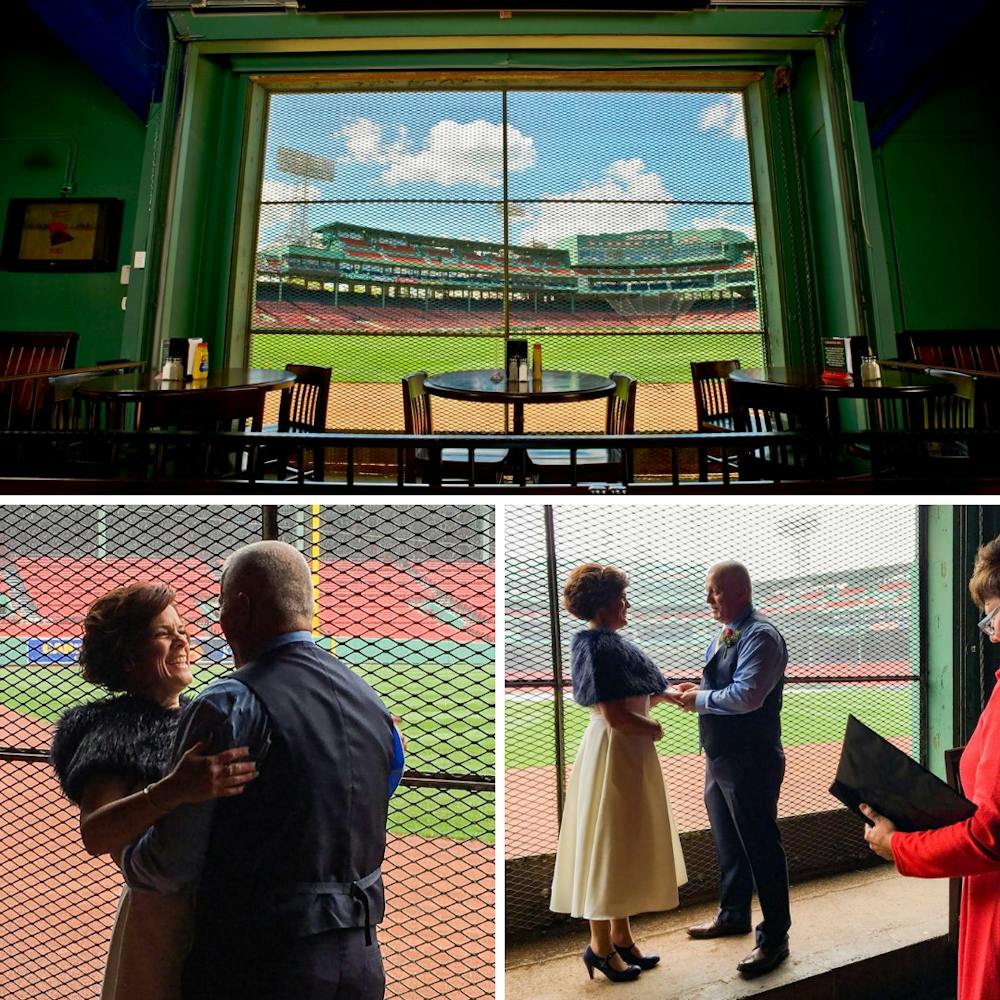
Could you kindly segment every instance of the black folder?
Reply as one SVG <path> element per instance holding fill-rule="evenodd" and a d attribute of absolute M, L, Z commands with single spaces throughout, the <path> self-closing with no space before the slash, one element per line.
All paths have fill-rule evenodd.
<path fill-rule="evenodd" d="M 836 777 L 830 788 L 830 793 L 871 824 L 858 809 L 859 803 L 866 803 L 891 821 L 902 832 L 934 829 L 966 819 L 975 812 L 976 806 L 940 779 L 853 716 L 849 715 Z"/>

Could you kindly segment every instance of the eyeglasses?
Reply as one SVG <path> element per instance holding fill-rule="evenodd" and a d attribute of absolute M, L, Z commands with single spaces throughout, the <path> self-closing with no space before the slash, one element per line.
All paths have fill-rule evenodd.
<path fill-rule="evenodd" d="M 994 628 L 994 620 L 1000 610 L 1000 604 L 994 610 L 983 617 L 978 623 L 978 629 L 988 636 L 992 636 Z"/>

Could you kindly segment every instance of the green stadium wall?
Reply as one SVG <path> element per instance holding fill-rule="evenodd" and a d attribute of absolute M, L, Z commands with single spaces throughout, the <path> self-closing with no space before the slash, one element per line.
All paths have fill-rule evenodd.
<path fill-rule="evenodd" d="M 859 106 L 850 103 L 838 38 L 823 32 L 829 14 L 821 11 L 713 10 L 681 14 L 574 12 L 522 13 L 502 21 L 493 12 L 273 16 L 172 15 L 175 30 L 199 40 L 172 46 L 162 105 L 151 105 L 148 128 L 69 51 L 16 2 L 0 45 L 0 81 L 4 82 L 0 158 L 0 211 L 11 196 L 57 195 L 65 163 L 61 144 L 25 145 L 20 136 L 66 133 L 79 141 L 76 195 L 122 197 L 126 206 L 118 264 L 129 261 L 133 249 L 147 250 L 147 269 L 133 274 L 124 315 L 117 272 L 65 275 L 0 272 L 0 329 L 75 329 L 81 334 L 80 362 L 115 356 L 152 357 L 154 337 L 201 335 L 210 342 L 213 366 L 245 358 L 254 220 L 241 195 L 257 185 L 264 98 L 248 84 L 252 72 L 537 69 L 605 71 L 680 67 L 759 68 L 765 77 L 756 105 L 771 131 L 763 172 L 754 170 L 763 211 L 773 211 L 777 262 L 766 261 L 769 282 L 781 290 L 785 314 L 770 326 L 781 334 L 770 356 L 793 363 L 816 360 L 820 336 L 872 330 L 880 355 L 894 355 L 897 329 L 997 326 L 990 243 L 997 213 L 1000 145 L 982 63 L 969 62 L 931 86 L 925 99 L 873 155 Z M 774 69 L 791 65 L 793 122 L 772 87 Z M 798 300 L 806 268 L 815 279 L 812 307 Z M 778 146 L 794 136 L 800 154 L 797 162 L 782 162 Z M 867 235 L 852 221 L 864 211 Z"/>
<path fill-rule="evenodd" d="M 0 270 L 0 331 L 76 331 L 80 337 L 76 359 L 82 364 L 122 356 L 123 316 L 119 266 L 129 261 L 146 136 L 145 126 L 69 49 L 43 28 L 36 18 L 16 3 L 4 6 L 4 28 L 0 42 L 0 186 L 0 226 L 5 224 L 8 199 L 15 197 L 58 199 L 66 172 L 69 139 L 77 144 L 75 197 L 110 197 L 124 200 L 124 223 L 114 271 L 95 273 L 32 273 Z"/>

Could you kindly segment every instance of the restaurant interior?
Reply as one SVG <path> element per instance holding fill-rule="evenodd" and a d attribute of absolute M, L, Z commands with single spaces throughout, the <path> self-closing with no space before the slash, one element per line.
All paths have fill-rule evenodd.
<path fill-rule="evenodd" d="M 13 0 L 4 11 L 0 185 L 0 489 L 235 492 L 755 493 L 992 491 L 992 443 L 1000 417 L 1000 336 L 992 257 L 1000 148 L 987 73 L 997 14 L 987 2 L 677 2 L 653 11 L 366 7 L 354 10 L 319 0 Z"/>

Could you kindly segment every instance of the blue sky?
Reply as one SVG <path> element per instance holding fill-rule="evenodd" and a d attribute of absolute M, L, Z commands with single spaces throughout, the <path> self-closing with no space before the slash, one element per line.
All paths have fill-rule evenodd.
<path fill-rule="evenodd" d="M 752 209 L 742 205 L 682 205 L 687 200 L 751 201 L 748 155 L 740 95 L 715 93 L 513 91 L 508 96 L 509 198 L 531 200 L 511 217 L 511 239 L 514 244 L 551 243 L 568 234 L 726 226 L 752 233 Z M 455 92 L 283 94 L 271 98 L 263 200 L 346 198 L 444 200 L 444 204 L 311 205 L 306 216 L 311 226 L 335 220 L 415 233 L 500 242 L 503 222 L 495 206 L 502 198 L 502 112 L 499 92 Z M 300 181 L 276 169 L 276 151 L 280 146 L 302 150 L 334 160 L 334 181 Z M 264 208 L 261 237 L 266 243 L 287 228 L 293 209 Z M 619 201 L 612 205 L 579 204 L 580 199 Z"/>

